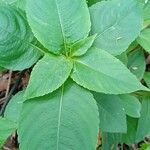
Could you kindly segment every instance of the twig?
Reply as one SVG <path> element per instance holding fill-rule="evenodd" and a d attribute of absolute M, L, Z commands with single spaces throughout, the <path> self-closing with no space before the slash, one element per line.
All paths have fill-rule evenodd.
<path fill-rule="evenodd" d="M 11 82 L 12 72 L 12 71 L 9 71 L 9 77 L 7 85 L 6 92 L 4 97 L 0 99 L 0 106 L 7 97 L 10 89 Z"/>
<path fill-rule="evenodd" d="M 5 100 L 4 104 L 3 105 L 0 112 L 0 116 L 4 117 L 4 114 L 6 107 L 10 100 L 12 96 L 17 88 L 21 81 L 22 77 L 23 76 L 25 71 L 22 71 L 19 76 L 17 80 L 16 81 L 16 82 L 10 91 L 6 99 Z"/>
<path fill-rule="evenodd" d="M 4 146 L 3 149 L 6 150 L 12 150 L 9 148 Z"/>
<path fill-rule="evenodd" d="M 0 99 L 0 105 L 3 104 L 3 103 L 6 98 L 4 97 Z"/>
<path fill-rule="evenodd" d="M 5 98 L 7 98 L 10 88 L 11 83 L 12 71 L 9 71 L 9 77 L 7 85 L 6 93 L 5 94 Z"/>

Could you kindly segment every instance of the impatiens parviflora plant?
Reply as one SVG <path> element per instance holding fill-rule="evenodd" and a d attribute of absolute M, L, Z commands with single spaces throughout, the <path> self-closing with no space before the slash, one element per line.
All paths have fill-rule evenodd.
<path fill-rule="evenodd" d="M 142 85 L 139 80 L 143 78 L 145 66 L 144 57 L 142 48 L 138 48 L 135 53 L 129 55 L 126 53 L 128 48 L 133 41 L 141 45 L 145 45 L 139 35 L 144 33 L 143 29 L 144 23 L 143 11 L 145 7 L 137 0 L 126 0 L 94 1 L 95 5 L 90 1 L 90 7 L 88 8 L 86 0 L 27 0 L 11 2 L 9 0 L 0 2 L 0 67 L 16 71 L 27 69 L 35 64 L 32 70 L 28 86 L 26 90 L 21 92 L 14 96 L 8 105 L 5 112 L 4 117 L 0 119 L 0 142 L 3 144 L 8 135 L 17 129 L 20 150 L 84 150 L 95 150 L 97 146 L 97 141 L 99 130 L 103 133 L 102 136 L 108 135 L 118 137 L 117 142 L 125 142 L 130 144 L 142 139 L 149 134 L 150 128 L 147 121 L 143 119 L 145 114 L 150 114 L 149 109 L 144 110 L 147 105 L 150 109 L 150 98 L 145 96 L 140 99 L 135 95 L 136 91 L 144 91 L 148 93 L 149 89 Z M 134 65 L 138 65 L 138 61 L 134 61 L 133 56 L 140 59 L 142 63 L 142 70 L 136 70 Z M 109 150 L 112 140 L 108 144 L 104 139 L 103 150 Z M 135 126 L 134 133 L 130 131 L 131 121 Z M 147 129 L 141 132 L 143 124 L 147 125 Z M 132 134 L 132 140 L 127 138 Z M 21 5 L 21 2 L 26 5 Z M 138 36 L 137 42 L 135 41 Z"/>

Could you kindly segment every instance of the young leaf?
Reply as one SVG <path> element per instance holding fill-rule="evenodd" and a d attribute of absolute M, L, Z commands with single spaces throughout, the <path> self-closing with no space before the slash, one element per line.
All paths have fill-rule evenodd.
<path fill-rule="evenodd" d="M 5 68 L 13 70 L 22 70 L 31 66 L 38 60 L 41 55 L 40 51 L 32 44 L 34 37 L 30 29 L 22 12 L 16 9 L 4 4 L 0 4 L 0 21 L 1 19 L 0 28 L 0 65 Z"/>
<path fill-rule="evenodd" d="M 139 118 L 140 117 L 141 105 L 141 104 L 137 98 L 133 96 L 129 95 L 125 94 L 127 95 L 118 95 L 118 96 L 122 102 L 124 108 L 127 115 L 128 115 L 135 118 Z"/>
<path fill-rule="evenodd" d="M 149 88 L 150 88 L 150 72 L 145 72 L 144 76 L 144 80 Z"/>
<path fill-rule="evenodd" d="M 141 48 L 139 49 L 134 51 L 129 54 L 128 59 L 128 67 L 131 72 L 136 75 L 139 80 L 140 80 L 142 79 L 146 68 L 146 64 L 143 50 Z"/>
<path fill-rule="evenodd" d="M 102 92 L 108 94 L 119 94 L 130 93 L 139 90 L 146 90 L 148 89 L 140 84 L 140 83 L 134 75 L 117 59 L 105 51 L 95 48 L 92 47 L 84 56 L 74 59 L 74 69 L 71 75 L 72 79 L 76 82 L 84 87 L 97 92 Z"/>
<path fill-rule="evenodd" d="M 144 29 L 139 36 L 137 40 L 137 41 L 146 51 L 150 53 L 150 29 L 148 28 L 146 29 Z"/>
<path fill-rule="evenodd" d="M 146 136 L 149 136 L 150 134 L 150 97 L 146 96 L 148 97 L 144 97 L 142 103 L 141 117 L 139 119 L 137 130 L 136 138 L 136 142 L 140 141 L 142 139 Z"/>
<path fill-rule="evenodd" d="M 7 138 L 11 135 L 13 131 L 15 131 L 17 125 L 15 125 L 17 124 L 12 121 L 8 119 L 0 117 L 0 147 L 3 145 Z"/>
<path fill-rule="evenodd" d="M 69 0 L 27 0 L 27 15 L 29 23 L 34 33 L 34 34 L 41 43 L 50 51 L 54 53 L 60 53 L 62 50 L 67 52 L 68 50 L 68 45 L 69 45 L 81 39 L 86 38 L 90 30 L 90 17 L 87 5 L 85 0 L 73 0 L 75 1 Z"/>
<path fill-rule="evenodd" d="M 13 121 L 14 122 L 18 124 L 19 119 L 21 110 L 22 109 L 22 105 L 24 100 L 24 91 L 20 91 L 22 92 L 18 92 L 15 96 L 14 95 L 8 104 L 5 111 L 4 116 L 6 118 Z"/>
<path fill-rule="evenodd" d="M 96 35 L 94 35 L 89 37 L 88 37 L 77 42 L 71 46 L 72 54 L 73 52 L 72 56 L 80 56 L 86 53 L 87 51 L 92 45 L 96 37 Z"/>
<path fill-rule="evenodd" d="M 143 22 L 142 17 L 142 13 L 141 9 L 138 4 L 135 0 L 114 0 L 110 1 L 104 1 L 97 3 L 91 7 L 90 8 L 91 19 L 92 25 L 92 29 L 91 33 L 93 34 L 97 33 L 98 34 L 96 39 L 94 43 L 94 47 L 95 46 L 104 50 L 105 50 L 114 55 L 118 55 L 125 51 L 128 47 L 138 36 L 142 27 Z"/>
<path fill-rule="evenodd" d="M 96 99 L 98 106 L 99 110 L 100 126 L 100 130 L 102 130 L 104 132 L 114 132 L 112 133 L 118 132 L 116 133 L 122 132 L 126 132 L 127 129 L 126 124 L 126 116 L 124 108 L 121 101 L 120 101 L 119 97 L 112 95 L 108 95 L 96 93 L 94 93 L 94 98 Z"/>
<path fill-rule="evenodd" d="M 26 98 L 29 99 L 35 97 L 42 96 L 54 91 L 55 90 L 61 86 L 66 80 L 69 76 L 73 66 L 71 61 L 66 59 L 63 55 L 61 56 L 57 56 L 50 54 L 46 54 L 35 66 L 32 71 L 31 75 L 27 89 L 25 93 Z"/>
<path fill-rule="evenodd" d="M 90 92 L 80 87 L 74 83 L 70 83 L 64 86 L 63 86 L 58 90 L 50 94 L 43 97 L 35 98 L 24 103 L 18 132 L 19 136 L 20 148 L 22 150 L 37 150 L 35 149 L 44 150 L 49 150 L 47 149 L 56 150 L 69 150 L 73 149 L 78 150 L 92 150 L 96 149 L 97 138 L 98 134 L 98 126 L 99 122 L 98 115 L 98 109 L 95 100 Z"/>

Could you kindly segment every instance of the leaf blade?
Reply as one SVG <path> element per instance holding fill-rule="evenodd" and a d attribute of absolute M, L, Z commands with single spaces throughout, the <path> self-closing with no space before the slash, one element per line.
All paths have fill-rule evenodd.
<path fill-rule="evenodd" d="M 94 47 L 95 46 L 104 50 L 105 50 L 114 55 L 118 55 L 125 51 L 128 47 L 136 38 L 140 34 L 140 30 L 142 29 L 143 20 L 142 19 L 142 12 L 136 1 L 132 0 L 115 0 L 111 1 L 104 1 L 97 3 L 91 7 L 90 8 L 91 19 L 92 25 L 92 29 L 91 34 L 97 33 L 98 34 L 97 38 L 94 43 Z"/>
<path fill-rule="evenodd" d="M 27 17 L 34 34 L 41 43 L 50 51 L 54 53 L 60 53 L 64 48 L 66 52 L 67 50 L 68 45 L 73 43 L 81 39 L 85 38 L 88 34 L 90 30 L 90 17 L 87 6 L 85 0 L 78 0 L 74 1 L 66 0 L 39 0 L 38 2 L 35 0 L 28 0 L 27 3 Z M 69 10 L 68 8 L 69 5 Z"/>
<path fill-rule="evenodd" d="M 34 45 L 32 44 L 34 37 L 25 18 L 23 13 L 15 8 L 8 6 L 10 5 L 0 4 L 0 18 L 1 22 L 0 27 L 0 65 L 5 68 L 13 70 L 22 70 L 30 67 L 41 57 L 41 53 L 38 48 Z M 28 61 L 25 60 L 28 59 Z"/>
<path fill-rule="evenodd" d="M 94 94 L 94 98 L 96 99 L 99 110 L 100 124 L 100 129 L 104 132 L 117 133 L 121 132 L 125 132 L 127 131 L 126 120 L 126 116 L 124 108 L 121 101 L 120 101 L 119 97 L 118 97 L 114 95 L 109 95 L 96 93 L 92 93 Z"/>
<path fill-rule="evenodd" d="M 61 86 L 66 80 L 69 76 L 73 65 L 71 61 L 66 59 L 64 56 L 57 56 L 50 54 L 46 54 L 35 66 L 31 74 L 31 75 L 28 86 L 25 93 L 25 97 L 28 99 L 35 97 L 42 96 L 54 91 L 55 90 Z"/>
<path fill-rule="evenodd" d="M 141 104 L 137 98 L 133 96 L 126 94 L 122 95 L 120 95 L 118 96 L 122 102 L 126 113 L 127 115 L 132 117 L 135 118 L 139 118 L 140 116 L 141 108 Z"/>
<path fill-rule="evenodd" d="M 92 96 L 90 92 L 80 87 L 74 83 L 70 83 L 65 85 L 64 86 L 64 90 L 62 87 L 58 90 L 49 95 L 42 97 L 33 99 L 25 102 L 23 107 L 23 111 L 18 132 L 20 141 L 20 148 L 23 150 L 42 149 L 46 149 L 50 148 L 56 150 L 62 149 L 63 150 L 70 149 L 74 148 L 80 150 L 86 149 L 87 150 L 96 149 L 96 144 L 98 132 L 98 113 L 96 103 Z M 30 125 L 31 132 L 24 132 Z M 38 134 L 32 139 L 34 133 Z M 30 123 L 34 120 L 35 125 Z M 93 122 L 93 126 L 91 128 L 91 121 Z M 28 114 L 30 110 L 30 115 L 26 117 Z M 41 133 L 36 131 L 40 129 Z M 40 145 L 37 144 L 39 140 L 40 141 Z M 34 105 L 34 110 L 33 108 L 31 112 L 31 109 Z M 86 118 L 88 114 L 89 119 Z M 39 116 L 38 118 L 34 116 Z M 59 131 L 57 130 L 59 126 Z M 32 141 L 32 144 L 29 143 Z M 43 126 L 43 128 L 40 127 Z M 44 113 L 43 111 L 44 108 Z"/>
<path fill-rule="evenodd" d="M 97 92 L 101 92 L 107 94 L 121 94 L 130 93 L 137 90 L 148 90 L 146 87 L 142 86 L 135 76 L 117 59 L 105 51 L 97 49 L 98 48 L 91 48 L 84 56 L 74 59 L 74 69 L 71 75 L 71 77 L 75 82 L 84 87 Z M 94 78 L 94 80 L 90 80 Z"/>
<path fill-rule="evenodd" d="M 150 120 L 150 114 L 149 116 L 150 112 L 150 98 L 148 96 L 146 97 L 147 96 L 143 97 L 142 105 L 141 116 L 139 119 L 137 128 L 136 139 L 137 142 L 142 139 L 144 139 L 144 137 L 150 135 L 150 128 L 149 124 Z"/>
<path fill-rule="evenodd" d="M 6 118 L 4 118 L 0 117 L 0 127 L 1 125 L 0 132 L 0 146 L 2 146 L 6 140 L 12 133 L 13 132 L 15 131 L 17 127 L 16 123 L 15 123 L 12 121 Z"/>

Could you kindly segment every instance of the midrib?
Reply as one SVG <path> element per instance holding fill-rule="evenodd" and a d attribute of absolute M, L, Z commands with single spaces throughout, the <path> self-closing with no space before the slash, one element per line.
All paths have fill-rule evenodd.
<path fill-rule="evenodd" d="M 63 45 L 64 43 L 65 52 L 67 50 L 66 41 L 64 29 L 62 21 L 61 14 L 59 9 L 58 0 L 55 0 L 56 6 L 56 7 L 58 14 L 59 22 L 60 26 L 63 39 Z"/>
<path fill-rule="evenodd" d="M 61 121 L 62 107 L 63 102 L 64 88 L 64 84 L 62 87 L 60 99 L 59 107 L 58 120 L 57 133 L 57 141 L 56 150 L 59 150 L 59 146 L 60 132 L 60 127 Z"/>

